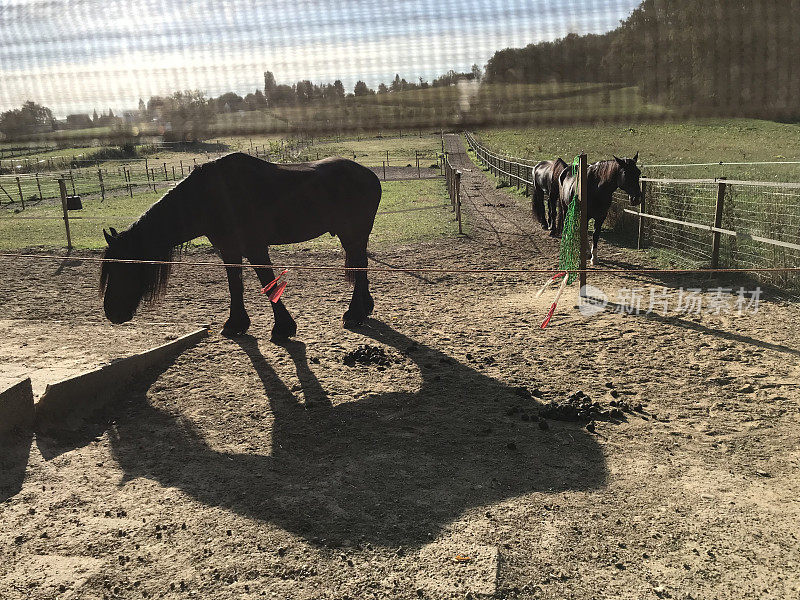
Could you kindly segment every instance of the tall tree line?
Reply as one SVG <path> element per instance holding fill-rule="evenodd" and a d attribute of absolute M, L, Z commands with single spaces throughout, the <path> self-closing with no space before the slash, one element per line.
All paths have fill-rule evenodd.
<path fill-rule="evenodd" d="M 601 35 L 569 35 L 557 41 L 530 45 L 520 49 L 508 49 L 497 52 L 487 64 L 486 79 L 491 82 L 616 82 L 637 85 L 648 100 L 701 111 L 795 117 L 800 117 L 800 0 L 645 0 L 614 31 Z"/>

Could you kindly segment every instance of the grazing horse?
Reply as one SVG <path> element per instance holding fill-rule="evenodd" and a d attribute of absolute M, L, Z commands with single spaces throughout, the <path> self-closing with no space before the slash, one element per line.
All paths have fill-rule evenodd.
<path fill-rule="evenodd" d="M 108 245 L 104 258 L 170 261 L 177 245 L 205 235 L 219 253 L 226 267 L 231 302 L 229 319 L 224 324 L 223 335 L 233 336 L 245 333 L 250 325 L 243 298 L 242 262 L 244 257 L 253 265 L 270 265 L 268 245 L 303 242 L 327 233 L 339 237 L 346 254 L 345 267 L 357 269 L 367 267 L 367 245 L 382 193 L 380 181 L 372 171 L 350 160 L 335 158 L 300 164 L 275 164 L 241 153 L 232 153 L 198 167 L 153 205 L 124 232 L 103 232 Z M 100 282 L 106 316 L 113 324 L 130 321 L 141 301 L 153 301 L 164 294 L 170 270 L 169 265 L 103 262 Z M 373 308 L 366 271 L 347 271 L 354 286 L 352 300 L 343 318 L 345 328 L 362 324 Z M 272 305 L 274 317 L 273 340 L 280 341 L 296 334 L 296 324 L 280 299 Z M 263 286 L 275 278 L 272 268 L 256 267 L 255 271 Z"/>
<path fill-rule="evenodd" d="M 613 160 L 600 161 L 589 166 L 587 170 L 588 187 L 587 212 L 587 220 L 594 219 L 595 223 L 591 251 L 590 265 L 594 265 L 597 253 L 597 247 L 602 226 L 611 205 L 614 191 L 619 188 L 628 193 L 631 205 L 638 205 L 641 201 L 640 170 L 637 166 L 638 151 L 634 157 L 621 159 L 615 156 Z M 573 176 L 569 168 L 560 173 L 560 202 L 558 231 L 563 231 L 564 219 L 575 191 L 577 177 Z"/>
<path fill-rule="evenodd" d="M 556 161 L 541 161 L 534 167 L 533 172 L 534 187 L 533 192 L 533 207 L 534 213 L 545 230 L 550 229 L 553 236 L 557 235 L 556 227 L 557 221 L 557 206 L 559 194 L 559 178 L 561 174 L 569 166 L 559 157 Z M 545 218 L 544 201 L 544 195 L 546 191 L 548 195 L 548 216 Z"/>

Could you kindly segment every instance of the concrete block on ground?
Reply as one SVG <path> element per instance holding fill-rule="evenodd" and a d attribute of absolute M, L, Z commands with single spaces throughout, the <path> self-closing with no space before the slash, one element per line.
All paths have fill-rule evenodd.
<path fill-rule="evenodd" d="M 34 400 L 31 379 L 26 378 L 0 392 L 0 435 L 21 430 L 29 429 L 33 426 L 34 418 Z"/>
<path fill-rule="evenodd" d="M 208 329 L 200 329 L 167 343 L 135 355 L 118 360 L 94 370 L 49 385 L 35 406 L 36 423 L 53 423 L 62 418 L 79 417 L 103 405 L 121 388 L 149 369 L 177 355 L 185 349 L 196 344 L 208 335 Z"/>

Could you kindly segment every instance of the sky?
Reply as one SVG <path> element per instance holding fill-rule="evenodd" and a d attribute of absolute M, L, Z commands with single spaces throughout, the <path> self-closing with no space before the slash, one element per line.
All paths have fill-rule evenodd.
<path fill-rule="evenodd" d="M 483 67 L 496 50 L 556 39 L 570 33 L 601 33 L 614 28 L 641 0 L 105 0 L 0 0 L 0 111 L 16 108 L 29 99 L 50 107 L 58 118 L 76 112 L 133 109 L 141 99 L 185 89 L 200 89 L 213 96 L 232 90 L 242 95 L 263 87 L 263 71 L 271 70 L 279 83 L 292 83 L 305 78 L 320 83 L 341 79 L 349 92 L 359 78 L 372 87 L 393 80 L 395 73 L 412 82 L 421 77 L 429 81 L 450 69 L 468 71 L 473 63 Z"/>

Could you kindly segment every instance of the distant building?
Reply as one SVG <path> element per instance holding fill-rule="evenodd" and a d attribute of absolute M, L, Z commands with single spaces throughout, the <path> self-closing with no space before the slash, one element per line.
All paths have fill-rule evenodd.
<path fill-rule="evenodd" d="M 71 114 L 66 116 L 66 129 L 84 129 L 93 127 L 94 125 L 91 119 L 88 114 Z"/>

